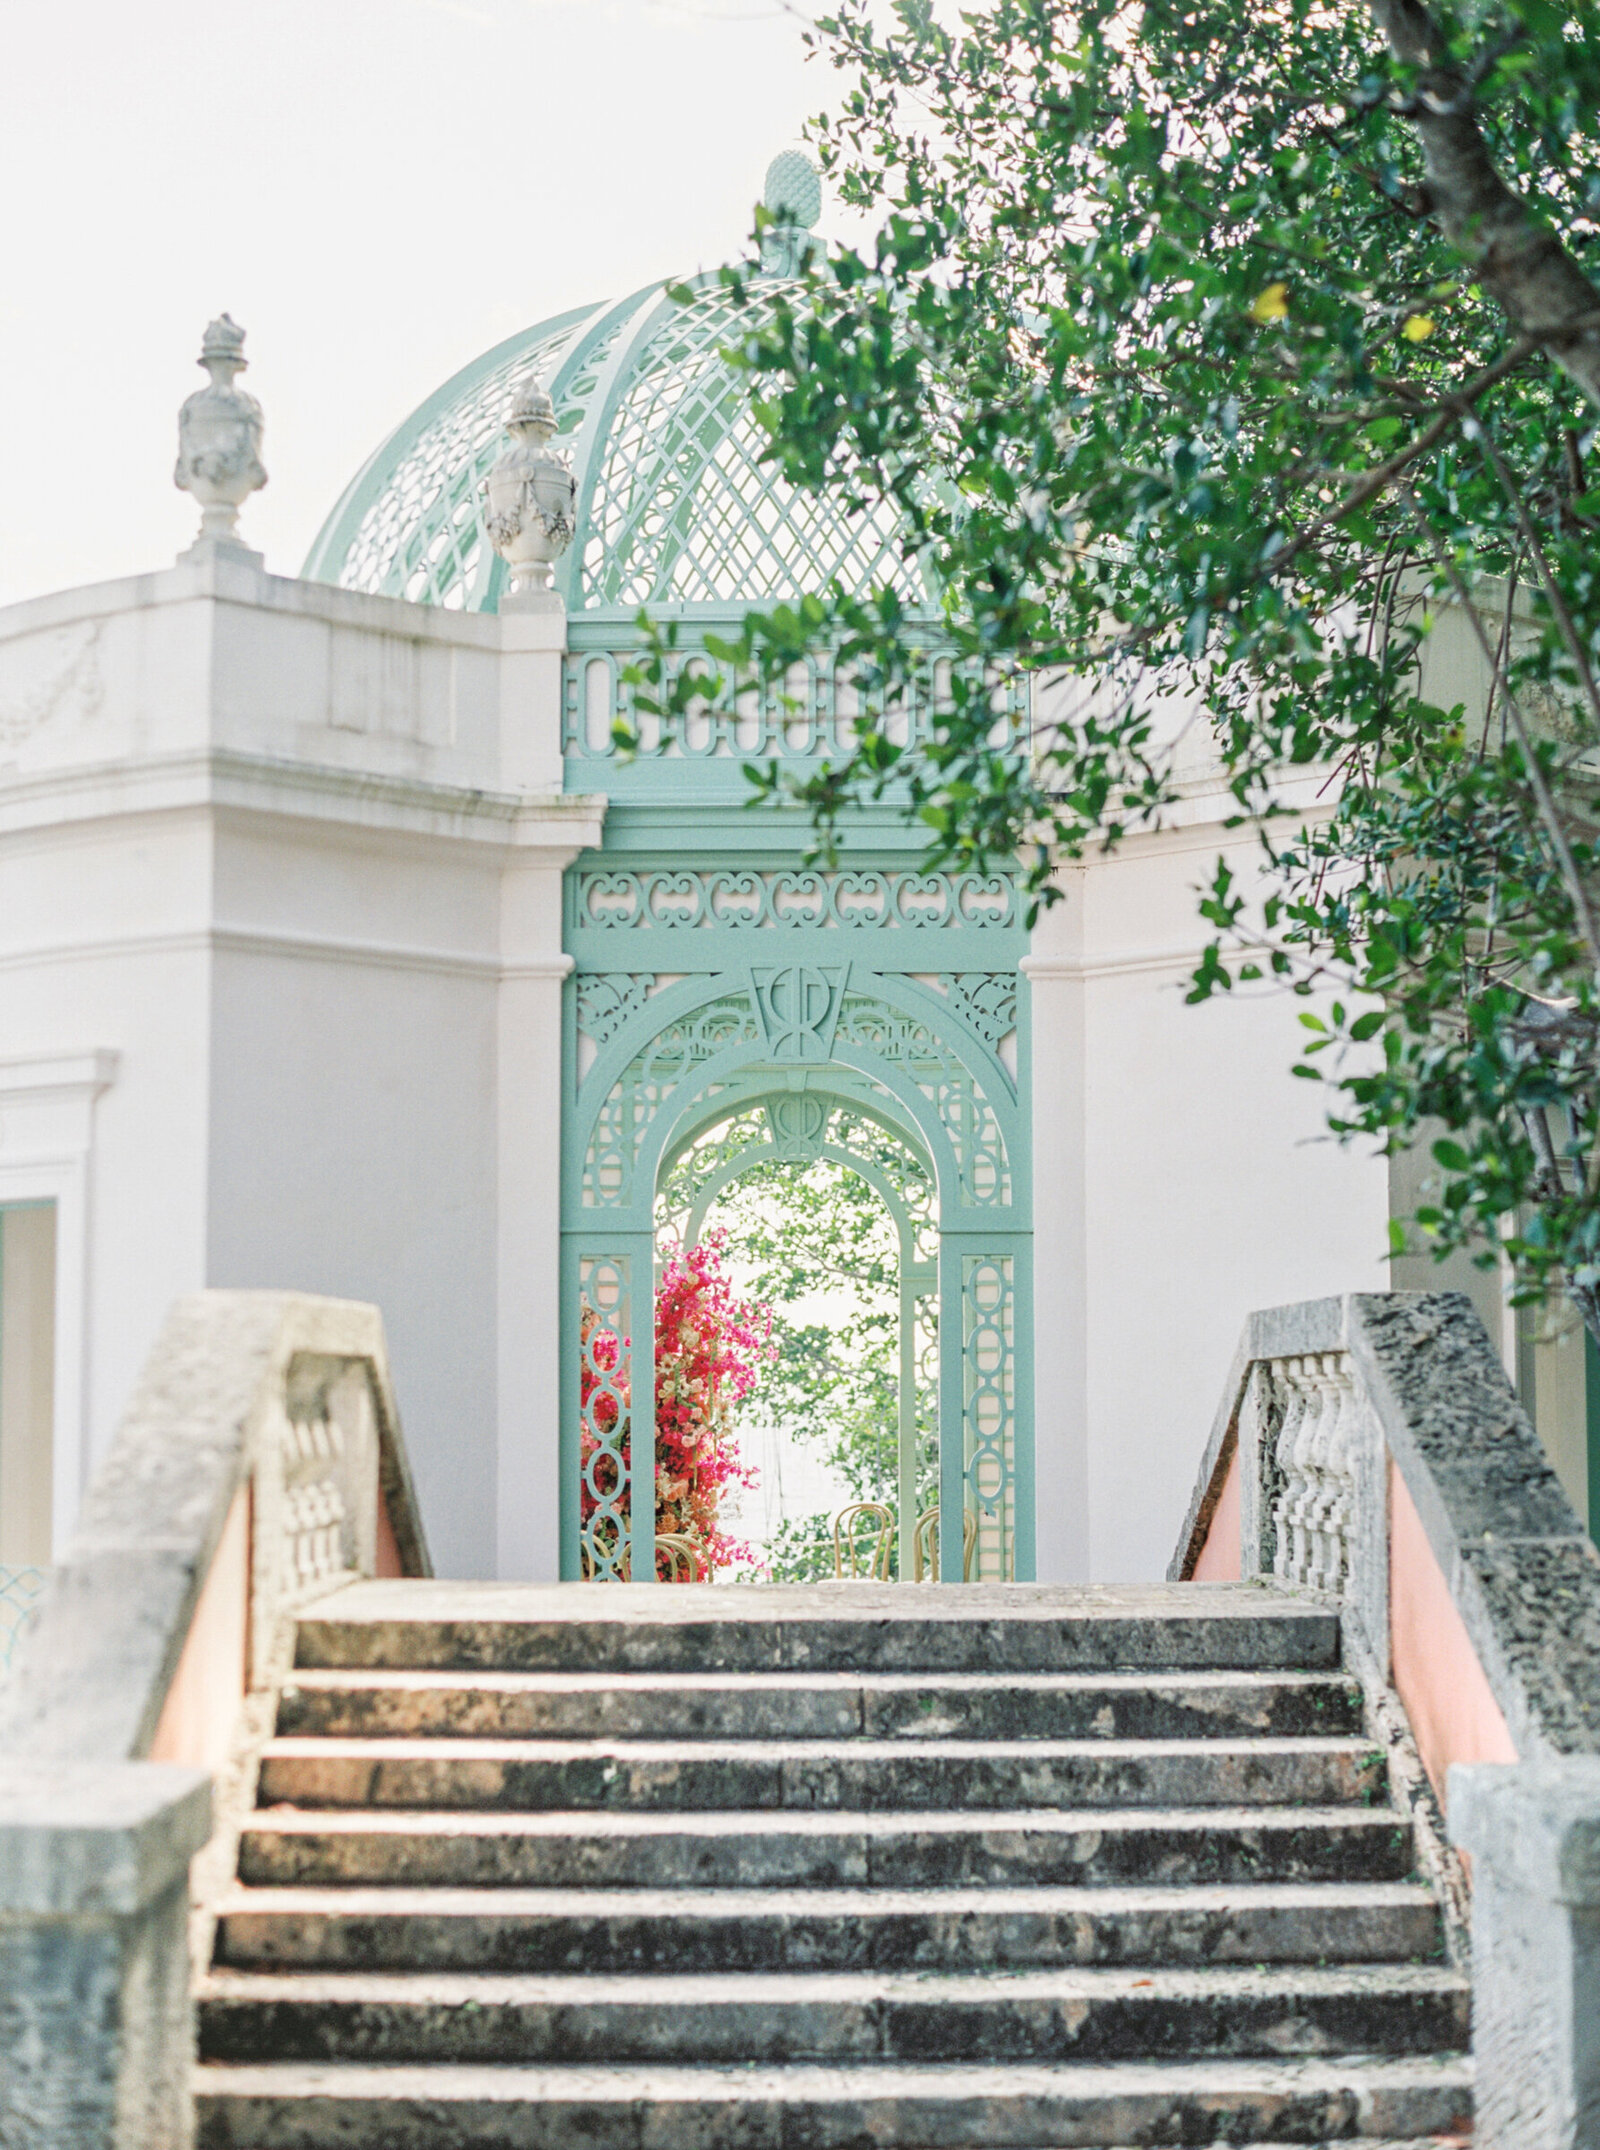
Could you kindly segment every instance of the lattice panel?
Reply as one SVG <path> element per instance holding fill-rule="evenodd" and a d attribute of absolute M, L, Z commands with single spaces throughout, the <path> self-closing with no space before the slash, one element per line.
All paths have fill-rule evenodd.
<path fill-rule="evenodd" d="M 581 1201 L 585 1209 L 624 1208 L 632 1202 L 638 1153 L 656 1113 L 693 1068 L 736 1044 L 754 1042 L 761 1034 L 749 993 L 741 991 L 724 996 L 671 1023 L 653 1037 L 616 1080 L 599 1111 L 584 1160 Z"/>
<path fill-rule="evenodd" d="M 582 435 L 574 610 L 678 601 L 732 606 L 823 590 L 836 579 L 854 593 L 888 584 L 914 605 L 927 602 L 920 572 L 902 558 L 897 518 L 887 504 L 852 514 L 835 499 L 795 491 L 761 460 L 766 437 L 749 411 L 752 385 L 722 354 L 749 333 L 779 287 L 771 279 L 748 307 L 718 287 L 669 312 L 628 360 L 604 425 Z M 514 383 L 531 371 L 549 382 L 564 359 L 570 367 L 558 401 L 559 430 L 577 434 L 622 339 L 639 333 L 661 302 L 654 286 L 618 310 L 597 308 L 575 324 L 532 328 L 508 357 L 470 372 L 442 408 L 427 407 L 399 431 L 359 482 L 365 505 L 352 537 L 330 558 L 314 546 L 315 571 L 344 587 L 454 608 L 492 609 L 501 579 L 481 535 L 479 482 L 505 446 L 504 415 Z"/>
<path fill-rule="evenodd" d="M 634 928 L 827 928 L 847 930 L 1010 927 L 1020 920 L 1017 884 L 1011 877 L 862 869 L 834 871 L 659 868 L 641 871 L 581 871 L 568 875 L 569 927 L 623 931 Z"/>
<path fill-rule="evenodd" d="M 973 1580 L 1003 1580 L 1012 1578 L 1015 1447 L 1015 1301 L 1014 1262 L 1010 1255 L 963 1255 L 962 1260 L 963 1377 L 964 1390 L 966 1507 L 979 1519 Z"/>
<path fill-rule="evenodd" d="M 730 368 L 722 354 L 770 315 L 771 299 L 740 305 L 720 288 L 703 293 L 672 314 L 637 358 L 603 443 L 590 504 L 588 533 L 580 533 L 584 604 L 643 605 L 665 601 L 697 603 L 757 600 L 820 591 L 836 578 L 852 591 L 892 585 L 914 604 L 925 600 L 920 576 L 901 559 L 897 516 L 885 505 L 852 515 L 837 500 L 794 491 L 761 458 L 768 439 L 749 410 L 753 383 Z"/>
<path fill-rule="evenodd" d="M 546 380 L 570 342 L 572 329 L 551 336 L 537 337 L 474 382 L 408 445 L 361 521 L 336 575 L 341 587 L 454 609 L 483 608 L 488 595 L 478 484 L 507 445 L 505 415 L 515 383 L 531 370 Z M 581 415 L 582 400 L 595 383 L 587 368 L 562 398 L 561 429 L 568 432 Z"/>
<path fill-rule="evenodd" d="M 845 994 L 834 1042 L 850 1042 L 903 1067 L 939 1115 L 955 1155 L 965 1205 L 982 1208 L 1003 1206 L 1011 1200 L 1010 1166 L 998 1118 L 978 1079 L 954 1050 L 944 1044 L 923 1022 L 869 995 Z"/>
<path fill-rule="evenodd" d="M 0 1566 L 0 1676 L 6 1671 L 17 1642 L 33 1621 L 44 1592 L 48 1571 L 37 1567 Z"/>
<path fill-rule="evenodd" d="M 627 1254 L 594 1254 L 580 1258 L 580 1470 L 589 1513 L 580 1530 L 583 1575 L 596 1580 L 627 1580 L 629 1561 L 631 1434 L 630 1419 L 633 1315 L 632 1260 Z M 654 1524 L 653 1497 L 648 1504 L 648 1520 Z"/>

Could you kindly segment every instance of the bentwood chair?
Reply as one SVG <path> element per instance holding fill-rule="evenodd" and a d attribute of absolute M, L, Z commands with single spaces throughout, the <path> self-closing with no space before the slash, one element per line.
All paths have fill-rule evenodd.
<path fill-rule="evenodd" d="M 883 1502 L 863 1501 L 848 1506 L 837 1513 L 833 1522 L 834 1578 L 845 1579 L 847 1557 L 849 1579 L 890 1580 L 896 1518 L 893 1509 Z"/>
<path fill-rule="evenodd" d="M 939 1580 L 939 1507 L 935 1506 L 918 1517 L 914 1530 L 912 1549 L 912 1581 Z M 977 1551 L 978 1517 L 969 1509 L 963 1512 L 963 1581 L 971 1581 Z"/>

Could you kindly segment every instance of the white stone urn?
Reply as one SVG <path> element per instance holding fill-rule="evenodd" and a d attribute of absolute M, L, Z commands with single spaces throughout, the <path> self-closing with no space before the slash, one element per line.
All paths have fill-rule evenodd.
<path fill-rule="evenodd" d="M 571 544 L 575 530 L 575 480 L 569 455 L 548 448 L 557 423 L 550 395 L 531 376 L 520 385 L 505 420 L 514 442 L 489 471 L 480 488 L 485 506 L 485 527 L 492 545 L 511 571 L 512 593 L 550 590 L 553 564 Z"/>
<path fill-rule="evenodd" d="M 201 540 L 237 541 L 238 507 L 251 493 L 267 484 L 267 474 L 260 459 L 263 419 L 258 401 L 235 384 L 237 375 L 249 365 L 242 352 L 246 332 L 226 314 L 207 325 L 198 362 L 209 373 L 209 385 L 187 398 L 179 414 L 179 453 L 173 479 L 178 488 L 192 493 L 202 508 Z"/>

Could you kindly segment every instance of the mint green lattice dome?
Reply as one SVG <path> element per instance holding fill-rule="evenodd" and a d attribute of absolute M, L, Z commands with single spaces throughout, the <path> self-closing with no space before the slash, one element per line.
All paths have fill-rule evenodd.
<path fill-rule="evenodd" d="M 765 437 L 748 411 L 749 385 L 720 355 L 770 309 L 782 280 L 768 275 L 742 305 L 710 278 L 697 283 L 687 304 L 677 305 L 655 285 L 621 302 L 580 310 L 537 325 L 490 350 L 446 383 L 383 443 L 349 487 L 311 548 L 304 573 L 347 588 L 459 609 L 496 610 L 505 572 L 482 532 L 479 482 L 506 445 L 504 418 L 515 385 L 531 371 L 548 385 L 577 478 L 577 532 L 555 573 L 569 611 L 739 607 L 825 589 L 835 579 L 854 592 L 889 583 L 913 604 L 923 597 L 919 579 L 902 561 L 893 514 L 883 507 L 853 516 L 835 501 L 794 491 L 760 460 Z M 816 215 L 815 173 L 792 152 L 768 174 L 768 203 L 809 223 Z"/>

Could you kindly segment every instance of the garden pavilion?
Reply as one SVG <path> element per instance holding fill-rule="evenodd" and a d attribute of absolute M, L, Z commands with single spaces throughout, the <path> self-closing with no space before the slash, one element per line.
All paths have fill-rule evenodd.
<path fill-rule="evenodd" d="M 1318 1143 L 1314 1102 L 1286 1078 L 1294 1013 L 1272 999 L 1187 1011 L 1180 987 L 1199 945 L 1192 890 L 1221 852 L 1252 860 L 1199 745 L 1170 827 L 1063 871 L 1067 899 L 1031 925 L 1012 875 L 925 872 L 917 834 L 889 804 L 853 817 L 837 865 L 809 868 L 803 816 L 745 806 L 747 760 L 805 769 L 843 746 L 854 689 L 822 653 L 768 694 L 734 686 L 669 736 L 640 715 L 627 674 L 643 611 L 677 626 L 682 664 L 706 632 L 834 582 L 859 593 L 886 582 L 938 618 L 888 514 L 794 492 L 765 460 L 745 381 L 722 354 L 785 289 L 792 236 L 779 236 L 743 298 L 712 277 L 547 319 L 465 366 L 375 451 L 331 513 L 298 579 L 274 576 L 230 533 L 205 535 L 171 570 L 17 605 L 0 615 L 0 1224 L 6 1256 L 0 1504 L 18 1487 L 0 1563 L 51 1557 L 171 1298 L 204 1284 L 290 1287 L 377 1301 L 385 1316 L 421 1499 L 441 1573 L 538 1577 L 623 1571 L 615 1470 L 597 1477 L 600 1522 L 580 1518 L 581 1310 L 589 1306 L 645 1399 L 652 1273 L 663 1222 L 694 1227 L 717 1192 L 762 1160 L 832 1158 L 873 1182 L 900 1229 L 903 1362 L 936 1337 L 942 1564 L 987 1578 L 1140 1579 L 1165 1569 L 1228 1344 L 1250 1307 L 1384 1283 L 1384 1168 Z M 532 378 L 546 387 L 575 482 L 573 525 L 548 590 L 516 591 L 486 531 L 482 485 L 507 448 L 507 409 Z M 791 153 L 768 175 L 768 204 L 811 226 L 820 208 L 815 172 Z M 1020 752 L 1044 709 L 1014 689 L 996 719 Z M 916 1500 L 904 1408 L 902 1510 Z M 648 1412 L 635 1401 L 632 1441 L 648 1455 Z"/>

